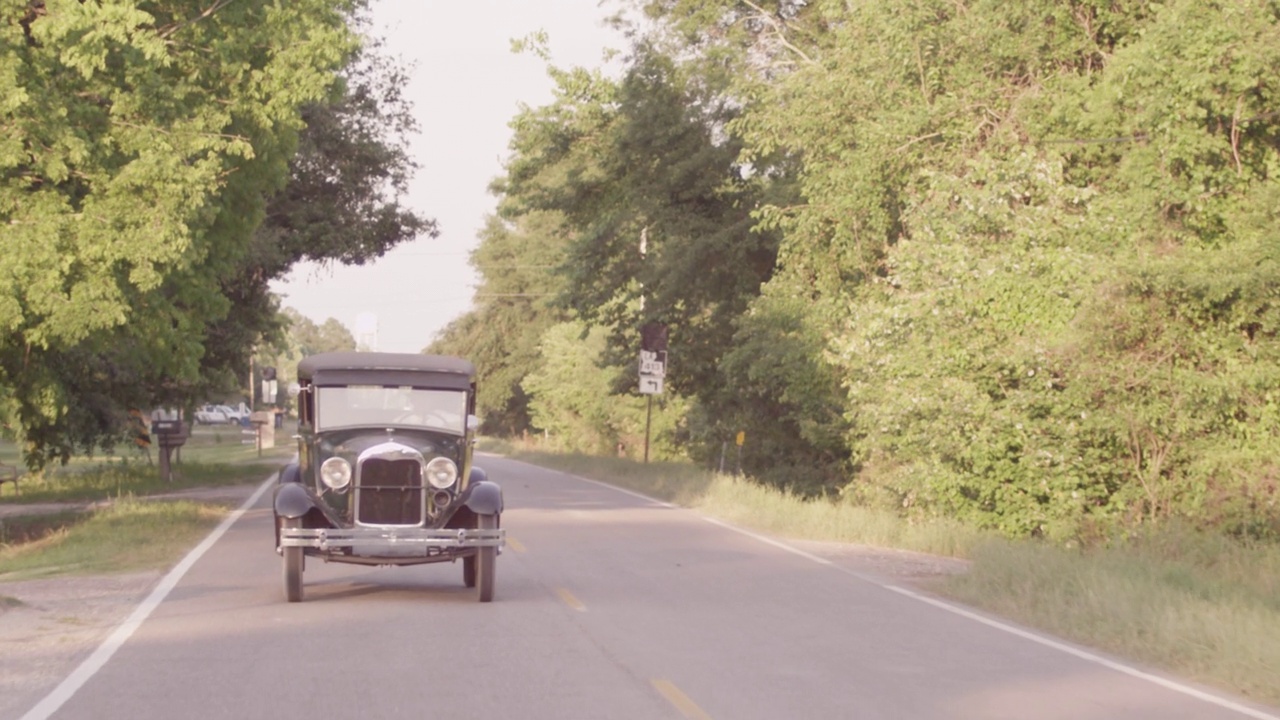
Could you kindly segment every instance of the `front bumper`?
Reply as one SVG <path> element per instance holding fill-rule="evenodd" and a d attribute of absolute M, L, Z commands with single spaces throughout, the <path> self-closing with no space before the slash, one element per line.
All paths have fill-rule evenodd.
<path fill-rule="evenodd" d="M 443 529 L 358 527 L 346 528 L 280 528 L 280 547 L 299 547 L 319 550 L 323 553 L 350 553 L 354 555 L 378 557 L 431 557 L 456 551 L 487 547 L 502 548 L 505 544 L 505 529 Z"/>

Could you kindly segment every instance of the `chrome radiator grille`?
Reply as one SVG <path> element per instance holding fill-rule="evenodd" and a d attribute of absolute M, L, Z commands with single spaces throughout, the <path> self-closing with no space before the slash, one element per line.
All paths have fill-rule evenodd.
<path fill-rule="evenodd" d="M 360 463 L 357 475 L 355 492 L 356 522 L 360 524 L 418 525 L 423 521 L 425 508 L 422 466 L 416 459 L 387 459 L 374 457 L 366 459 Z"/>

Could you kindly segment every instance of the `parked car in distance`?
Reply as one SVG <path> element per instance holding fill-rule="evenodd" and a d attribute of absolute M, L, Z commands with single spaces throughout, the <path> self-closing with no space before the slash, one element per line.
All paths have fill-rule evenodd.
<path fill-rule="evenodd" d="M 240 407 L 233 407 L 226 405 L 216 405 L 215 407 L 226 415 L 229 422 L 243 425 L 247 423 L 249 419 L 249 412 L 246 408 L 242 410 L 244 407 L 243 402 Z"/>
<path fill-rule="evenodd" d="M 217 406 L 206 404 L 197 409 L 194 413 L 194 421 L 199 424 L 225 424 L 231 421 L 226 413 Z"/>
<path fill-rule="evenodd" d="M 283 559 L 284 596 L 290 603 L 302 600 L 305 556 L 329 562 L 382 566 L 461 562 L 462 581 L 482 603 L 493 600 L 496 559 L 506 536 L 499 523 L 503 505 L 502 489 L 472 462 L 476 428 L 476 368 L 466 359 L 447 356 L 368 352 L 329 352 L 305 357 L 298 365 L 298 385 L 291 387 L 299 411 L 298 456 L 282 468 L 273 501 L 276 524 L 276 551 Z"/>

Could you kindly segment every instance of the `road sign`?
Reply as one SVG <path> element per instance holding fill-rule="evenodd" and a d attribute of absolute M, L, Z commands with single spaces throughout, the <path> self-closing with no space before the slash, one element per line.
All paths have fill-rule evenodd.
<path fill-rule="evenodd" d="M 639 371 L 639 381 L 640 393 L 650 395 L 663 393 L 663 379 L 665 378 L 666 350 L 654 350 L 642 348 L 640 352 Z"/>
<path fill-rule="evenodd" d="M 744 445 L 745 439 L 745 431 L 739 431 L 736 436 L 736 445 L 740 447 Z"/>
<path fill-rule="evenodd" d="M 639 392 L 648 396 L 646 414 L 644 461 L 648 464 L 652 406 L 653 400 L 652 396 L 663 392 L 668 345 L 668 328 L 662 323 L 650 322 L 641 327 L 641 341 L 639 371 Z M 644 236 L 642 232 L 642 255 L 644 251 Z"/>
<path fill-rule="evenodd" d="M 659 352 L 665 354 L 668 349 L 668 328 L 665 324 L 651 322 L 644 325 L 641 329 L 641 349 L 644 351 Z"/>
<path fill-rule="evenodd" d="M 665 358 L 658 354 L 660 353 L 641 350 L 640 357 L 639 372 L 641 376 L 648 376 L 665 377 Z M 661 355 L 665 355 L 664 351 Z"/>

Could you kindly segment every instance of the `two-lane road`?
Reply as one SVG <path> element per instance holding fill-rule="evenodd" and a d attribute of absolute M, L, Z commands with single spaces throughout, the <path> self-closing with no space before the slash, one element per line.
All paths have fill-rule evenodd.
<path fill-rule="evenodd" d="M 499 559 L 496 601 L 481 605 L 462 584 L 460 564 L 386 569 L 308 562 L 304 603 L 290 605 L 282 600 L 279 558 L 273 553 L 269 494 L 263 496 L 208 549 L 105 663 L 52 694 L 30 717 L 138 720 L 142 718 L 434 717 L 548 719 L 898 719 L 1017 718 L 1200 720 L 1280 717 L 1276 713 L 1149 674 L 997 622 L 985 622 L 859 576 L 835 563 L 704 519 L 696 514 L 567 475 L 498 458 L 482 457 L 479 461 L 504 488 L 509 546 Z"/>

